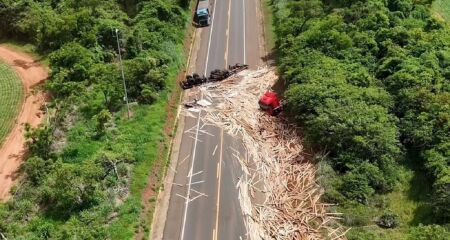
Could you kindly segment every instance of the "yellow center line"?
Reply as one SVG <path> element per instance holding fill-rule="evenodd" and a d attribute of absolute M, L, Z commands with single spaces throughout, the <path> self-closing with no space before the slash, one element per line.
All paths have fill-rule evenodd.
<path fill-rule="evenodd" d="M 213 231 L 213 239 L 216 240 L 218 239 L 218 232 L 219 232 L 218 228 L 220 211 L 220 201 L 221 181 L 221 170 L 223 155 L 223 129 L 221 129 L 220 138 L 220 150 L 219 161 L 217 169 L 218 186 L 217 195 L 217 202 L 216 204 L 217 208 L 217 212 L 216 219 L 215 228 Z"/>
<path fill-rule="evenodd" d="M 231 8 L 231 4 L 232 0 L 229 0 L 228 13 L 228 21 L 226 35 L 227 40 L 225 54 L 225 68 L 228 68 L 228 56 L 229 46 L 230 24 Z"/>
<path fill-rule="evenodd" d="M 216 204 L 217 210 L 215 227 L 213 230 L 213 240 L 217 240 L 219 231 L 218 227 L 219 223 L 220 207 L 220 202 L 221 180 L 221 170 L 223 155 L 223 130 L 221 127 L 220 140 L 220 152 L 218 165 L 217 170 L 218 185 L 217 189 L 217 202 Z M 232 0 L 229 0 L 228 13 L 228 22 L 226 34 L 227 42 L 226 41 L 225 58 L 225 67 L 228 68 L 228 54 L 229 48 L 230 28 L 231 8 L 231 4 Z"/>

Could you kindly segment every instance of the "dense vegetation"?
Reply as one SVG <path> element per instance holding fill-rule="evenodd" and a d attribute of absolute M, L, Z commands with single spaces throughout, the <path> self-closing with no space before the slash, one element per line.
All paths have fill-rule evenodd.
<path fill-rule="evenodd" d="M 23 96 L 23 86 L 19 77 L 12 69 L 2 62 L 0 62 L 0 102 L 2 103 L 0 106 L 0 112 L 2 113 L 0 116 L 0 146 L 3 142 L 13 126 L 14 126 L 14 122 L 20 110 L 20 106 Z"/>
<path fill-rule="evenodd" d="M 450 233 L 447 228 L 450 222 L 450 28 L 446 23 L 434 17 L 430 10 L 431 0 L 351 0 L 343 1 L 323 0 L 271 0 L 274 12 L 277 41 L 277 50 L 279 71 L 288 84 L 286 94 L 289 112 L 306 130 L 307 138 L 313 146 L 323 148 L 328 155 L 321 158 L 320 167 L 321 182 L 326 189 L 325 201 L 340 204 L 342 210 L 355 217 L 347 218 L 344 224 L 355 227 L 348 235 L 350 239 L 376 239 L 380 238 L 401 239 L 449 239 Z M 400 225 L 412 226 L 401 236 L 383 235 L 363 229 L 368 225 L 377 225 L 383 228 L 394 228 L 399 225 L 397 212 L 391 212 L 389 204 L 403 204 L 399 203 L 386 203 L 386 196 L 397 191 L 408 182 L 402 169 L 411 166 L 422 180 L 421 184 L 407 187 L 412 191 L 421 186 L 432 189 L 426 203 L 432 215 L 430 220 L 418 219 Z M 381 208 L 378 215 L 370 215 L 369 220 L 363 219 L 365 212 Z"/>
<path fill-rule="evenodd" d="M 148 226 L 140 226 L 141 196 L 153 163 L 157 160 L 159 147 L 163 141 L 163 127 L 167 114 L 167 104 L 170 92 L 173 87 L 178 70 L 183 64 L 183 39 L 189 16 L 189 0 L 5 0 L 0 2 L 0 37 L 34 44 L 39 53 L 47 57 L 51 70 L 51 76 L 46 86 L 53 97 L 49 113 L 51 124 L 35 129 L 27 127 L 26 139 L 31 154 L 21 167 L 23 179 L 13 191 L 14 198 L 0 206 L 0 231 L 9 239 L 131 239 L 138 227 L 144 227 L 148 231 Z M 124 104 L 124 94 L 117 53 L 116 28 L 118 29 L 129 100 L 132 102 L 132 118 L 128 121 Z"/>

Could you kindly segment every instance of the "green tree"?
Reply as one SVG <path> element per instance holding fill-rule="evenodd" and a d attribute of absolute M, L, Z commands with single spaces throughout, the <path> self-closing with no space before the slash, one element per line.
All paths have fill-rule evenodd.
<path fill-rule="evenodd" d="M 124 95 L 123 91 L 122 80 L 120 77 L 120 73 L 116 65 L 110 64 L 95 64 L 90 71 L 91 80 L 95 85 L 95 89 L 99 91 L 103 94 L 104 102 L 105 107 L 111 111 L 117 110 L 121 103 Z"/>
<path fill-rule="evenodd" d="M 62 71 L 67 70 L 65 81 L 72 81 L 77 82 L 84 81 L 89 79 L 89 71 L 95 61 L 95 56 L 91 51 L 77 43 L 68 43 L 58 50 L 49 55 L 50 63 L 52 67 L 52 74 L 57 74 Z"/>
<path fill-rule="evenodd" d="M 49 176 L 44 184 L 42 192 L 44 202 L 52 207 L 49 211 L 54 214 L 58 215 L 62 217 L 67 217 L 75 211 L 78 211 L 92 206 L 99 202 L 104 196 L 100 181 L 104 174 L 102 169 L 91 162 L 87 162 L 83 166 L 79 166 L 65 163 L 57 162 L 54 169 L 56 169 Z"/>
<path fill-rule="evenodd" d="M 43 182 L 43 181 L 47 175 L 52 169 L 53 162 L 50 160 L 45 160 L 39 157 L 29 157 L 21 166 L 21 170 L 25 173 L 28 180 L 34 185 L 38 185 Z"/>
<path fill-rule="evenodd" d="M 448 207 L 450 203 L 450 167 L 447 165 L 446 169 L 442 172 L 441 172 L 436 176 L 437 178 L 433 185 L 433 193 L 432 197 L 433 201 L 432 203 L 434 211 L 440 222 L 447 223 L 450 221 L 450 211 Z"/>
<path fill-rule="evenodd" d="M 341 190 L 342 192 L 347 198 L 355 200 L 361 203 L 366 203 L 368 199 L 372 196 L 374 192 L 373 188 L 370 187 L 367 178 L 365 178 L 365 176 L 358 174 L 352 173 L 348 173 L 343 176 L 342 181 Z"/>
<path fill-rule="evenodd" d="M 107 124 L 112 118 L 112 117 L 111 113 L 107 110 L 103 110 L 94 116 L 95 122 L 96 132 L 98 136 L 100 136 L 104 134 L 106 130 Z"/>
<path fill-rule="evenodd" d="M 380 106 L 374 105 L 368 105 L 363 102 L 355 102 L 351 105 L 342 105 L 330 100 L 317 109 L 318 114 L 317 117 L 306 122 L 307 127 L 311 129 L 308 133 L 310 137 L 323 146 L 332 146 L 333 151 L 340 152 L 350 151 L 363 158 L 374 159 L 387 154 L 393 157 L 397 156 L 400 152 L 399 147 L 398 132 L 395 125 L 397 121 L 396 118 L 388 114 L 386 109 Z"/>
<path fill-rule="evenodd" d="M 25 124 L 25 133 L 26 143 L 29 150 L 32 155 L 39 157 L 45 160 L 52 157 L 52 142 L 53 144 L 52 128 L 47 126 L 43 126 L 35 128 L 32 128 L 29 124 Z"/>
<path fill-rule="evenodd" d="M 288 7 L 290 9 L 290 13 L 288 19 L 292 19 L 285 24 L 290 24 L 290 28 L 295 28 L 291 32 L 296 36 L 303 32 L 305 25 L 310 21 L 315 18 L 319 17 L 324 14 L 322 1 L 318 0 L 302 0 L 298 1 L 290 1 Z"/>

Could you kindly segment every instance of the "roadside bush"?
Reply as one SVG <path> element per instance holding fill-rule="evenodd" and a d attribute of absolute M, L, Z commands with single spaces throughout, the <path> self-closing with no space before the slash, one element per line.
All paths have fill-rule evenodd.
<path fill-rule="evenodd" d="M 450 208 L 449 210 L 450 202 L 450 167 L 448 167 L 438 175 L 436 180 L 433 185 L 432 202 L 436 216 L 439 216 L 439 221 L 447 224 L 450 220 Z"/>
<path fill-rule="evenodd" d="M 371 197 L 374 192 L 373 188 L 370 187 L 368 179 L 363 175 L 356 173 L 350 172 L 345 174 L 342 178 L 342 184 L 340 189 L 343 195 L 350 199 L 356 200 L 361 203 L 367 203 L 367 200 Z"/>
<path fill-rule="evenodd" d="M 115 64 L 96 64 L 91 68 L 89 73 L 90 77 L 89 81 L 94 84 L 95 91 L 91 92 L 93 98 L 95 98 L 98 93 L 101 93 L 103 96 L 104 104 L 104 108 L 105 108 L 111 111 L 116 111 L 121 107 L 124 95 L 124 91 L 122 83 L 122 80 L 120 76 L 120 72 L 118 68 Z"/>
<path fill-rule="evenodd" d="M 363 162 L 354 169 L 353 171 L 358 174 L 363 176 L 367 179 L 370 186 L 378 193 L 384 193 L 388 192 L 392 190 L 396 179 L 392 177 L 397 174 L 394 172 L 390 172 L 381 170 L 375 165 L 368 162 Z"/>
<path fill-rule="evenodd" d="M 420 225 L 411 229 L 408 238 L 408 240 L 445 240 L 450 239 L 450 231 L 447 229 L 438 225 L 431 225 L 423 226 L 425 225 Z"/>
<path fill-rule="evenodd" d="M 377 221 L 377 225 L 383 228 L 394 228 L 398 226 L 399 224 L 398 220 L 399 222 L 398 216 L 392 213 L 388 213 L 379 217 Z"/>
<path fill-rule="evenodd" d="M 32 156 L 36 156 L 45 160 L 49 159 L 53 156 L 51 147 L 53 142 L 52 128 L 48 126 L 41 126 L 36 128 L 32 128 L 29 124 L 25 124 L 25 132 L 26 144 Z"/>
<path fill-rule="evenodd" d="M 62 218 L 66 218 L 71 215 L 74 211 L 79 211 L 95 205 L 102 201 L 105 195 L 100 184 L 100 180 L 105 174 L 101 168 L 91 163 L 86 163 L 82 166 L 57 162 L 55 165 L 54 170 L 46 180 L 42 188 L 42 199 L 44 203 L 52 207 L 47 210 L 51 214 L 55 214 Z"/>
<path fill-rule="evenodd" d="M 67 75 L 66 75 L 64 80 L 67 81 L 79 82 L 88 80 L 90 67 L 94 64 L 95 60 L 95 56 L 91 51 L 77 43 L 69 43 L 58 50 L 49 55 L 50 64 L 52 69 L 52 74 L 57 74 L 65 70 L 67 71 Z"/>
<path fill-rule="evenodd" d="M 27 180 L 29 180 L 32 185 L 37 185 L 41 184 L 46 177 L 48 173 L 52 170 L 53 162 L 52 160 L 45 160 L 39 157 L 34 156 L 29 158 L 21 165 L 20 170 L 26 174 Z"/>
<path fill-rule="evenodd" d="M 106 128 L 107 128 L 107 124 L 110 120 L 111 122 L 112 117 L 111 113 L 107 110 L 104 109 L 96 115 L 94 117 L 95 123 L 95 127 L 97 136 L 101 136 L 101 135 L 105 134 Z"/>
<path fill-rule="evenodd" d="M 157 70 L 160 66 L 157 66 L 157 63 L 155 59 L 136 58 L 132 60 L 128 60 L 124 62 L 125 74 L 128 87 L 128 95 L 130 99 L 135 100 L 139 99 L 141 97 L 141 93 L 147 94 L 145 98 L 149 98 L 148 91 L 142 91 L 145 89 L 150 90 L 155 92 L 164 89 L 164 80 L 167 75 Z"/>
<path fill-rule="evenodd" d="M 158 95 L 157 94 L 154 90 L 147 86 L 143 88 L 140 95 L 141 95 L 138 100 L 139 100 L 139 102 L 146 104 L 151 104 L 157 100 L 158 99 Z"/>
<path fill-rule="evenodd" d="M 328 161 L 324 160 L 318 162 L 316 177 L 319 184 L 325 191 L 322 197 L 322 201 L 330 203 L 342 203 L 345 201 L 345 197 L 338 190 L 341 184 L 341 180 L 338 176 L 336 172 Z"/>

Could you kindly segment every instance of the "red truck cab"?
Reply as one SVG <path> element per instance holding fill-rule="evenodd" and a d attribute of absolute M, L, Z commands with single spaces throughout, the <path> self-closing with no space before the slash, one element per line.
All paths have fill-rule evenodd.
<path fill-rule="evenodd" d="M 279 113 L 281 109 L 281 106 L 280 101 L 277 94 L 276 93 L 271 91 L 267 91 L 260 99 L 258 103 L 259 103 L 260 109 L 267 112 L 269 115 L 273 116 Z"/>

